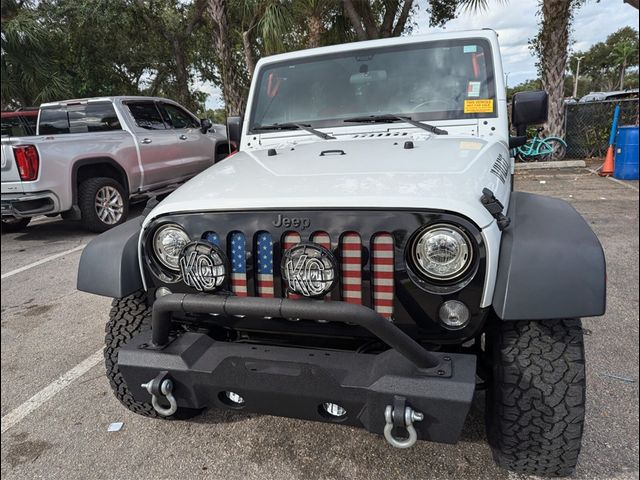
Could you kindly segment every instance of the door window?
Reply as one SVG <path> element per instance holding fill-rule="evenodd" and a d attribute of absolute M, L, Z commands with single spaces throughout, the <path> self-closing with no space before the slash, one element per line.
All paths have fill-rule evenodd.
<path fill-rule="evenodd" d="M 149 130 L 164 130 L 169 128 L 164 122 L 160 113 L 154 102 L 148 101 L 143 102 L 128 102 L 127 105 L 137 126 Z"/>
<path fill-rule="evenodd" d="M 200 122 L 187 112 L 181 108 L 175 105 L 166 103 L 161 103 L 159 106 L 165 120 L 173 129 L 200 128 Z"/>
<path fill-rule="evenodd" d="M 113 105 L 109 102 L 95 102 L 97 103 L 74 104 L 43 108 L 40 113 L 40 134 L 58 134 L 77 133 L 100 132 L 117 130 L 121 130 L 121 126 L 114 109 Z"/>

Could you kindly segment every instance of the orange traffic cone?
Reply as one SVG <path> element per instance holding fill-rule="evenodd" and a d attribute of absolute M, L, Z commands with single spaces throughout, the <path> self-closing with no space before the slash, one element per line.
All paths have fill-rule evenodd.
<path fill-rule="evenodd" d="M 607 177 L 612 175 L 614 171 L 614 146 L 610 145 L 607 151 L 606 155 L 605 160 L 599 173 L 600 176 Z"/>

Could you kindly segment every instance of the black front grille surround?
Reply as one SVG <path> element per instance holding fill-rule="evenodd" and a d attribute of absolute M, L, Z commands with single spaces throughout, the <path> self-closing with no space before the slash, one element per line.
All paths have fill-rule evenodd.
<path fill-rule="evenodd" d="M 400 328 L 417 337 L 438 342 L 456 342 L 474 336 L 483 324 L 487 309 L 480 308 L 486 269 L 486 252 L 480 229 L 466 218 L 444 212 L 432 212 L 409 210 L 384 210 L 372 209 L 350 210 L 329 209 L 325 210 L 303 210 L 216 212 L 204 212 L 164 215 L 151 222 L 143 232 L 145 278 L 149 289 L 165 286 L 175 293 L 195 293 L 176 275 L 167 276 L 168 272 L 160 267 L 152 252 L 151 240 L 156 229 L 166 223 L 178 223 L 193 240 L 200 238 L 204 232 L 215 231 L 220 235 L 220 249 L 227 251 L 227 235 L 233 231 L 245 234 L 249 259 L 247 263 L 247 284 L 248 296 L 257 296 L 255 281 L 255 259 L 252 254 L 253 239 L 257 232 L 271 232 L 274 244 L 274 291 L 276 299 L 286 296 L 280 273 L 282 239 L 285 233 L 295 231 L 299 233 L 301 242 L 309 241 L 315 232 L 327 232 L 331 238 L 333 252 L 340 263 L 340 252 L 334 248 L 337 239 L 346 232 L 358 232 L 362 241 L 362 304 L 372 308 L 371 259 L 371 243 L 374 235 L 385 231 L 393 235 L 394 243 L 394 273 L 395 287 L 393 320 Z M 436 223 L 450 224 L 462 229 L 472 241 L 474 252 L 473 264 L 464 277 L 457 283 L 436 287 L 418 275 L 407 260 L 407 251 L 416 235 L 425 228 Z M 438 322 L 438 310 L 442 303 L 450 298 L 464 302 L 470 308 L 471 320 L 468 326 L 458 331 L 447 330 Z M 301 325 L 294 326 L 288 321 L 284 326 L 282 320 L 247 317 L 241 321 L 237 319 L 227 322 L 235 328 L 270 330 L 305 330 Z M 358 335 L 367 336 L 366 332 L 358 332 L 358 327 L 324 324 L 321 331 L 336 335 Z M 278 215 L 305 219 L 305 225 L 276 227 Z M 229 287 L 220 289 L 217 294 L 231 294 Z M 314 332 L 318 331 L 315 325 L 309 329 Z"/>

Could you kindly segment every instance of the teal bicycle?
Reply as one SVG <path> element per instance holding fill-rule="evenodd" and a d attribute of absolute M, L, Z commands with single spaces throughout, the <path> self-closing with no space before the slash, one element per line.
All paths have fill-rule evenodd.
<path fill-rule="evenodd" d="M 561 160 L 566 155 L 567 144 L 562 138 L 556 137 L 542 137 L 542 131 L 545 130 L 541 127 L 537 129 L 536 136 L 528 140 L 526 144 L 516 149 L 516 159 L 524 162 L 537 161 L 550 161 Z"/>

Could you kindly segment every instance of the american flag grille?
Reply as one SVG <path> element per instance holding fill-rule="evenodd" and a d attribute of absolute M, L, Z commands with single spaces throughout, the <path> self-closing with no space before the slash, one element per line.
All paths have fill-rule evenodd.
<path fill-rule="evenodd" d="M 328 301 L 339 300 L 351 303 L 368 305 L 387 318 L 392 318 L 394 313 L 394 238 L 389 232 L 379 232 L 372 236 L 370 242 L 364 242 L 358 232 L 351 231 L 345 232 L 337 238 L 331 238 L 327 232 L 318 231 L 308 237 L 311 241 L 332 251 L 339 262 L 340 285 L 323 298 Z M 301 235 L 294 231 L 285 232 L 282 237 L 276 238 L 269 232 L 261 231 L 250 237 L 241 232 L 232 232 L 227 235 L 227 242 L 221 242 L 219 233 L 211 231 L 203 233 L 203 238 L 214 244 L 219 246 L 223 243 L 226 247 L 231 269 L 230 280 L 231 290 L 238 296 L 254 295 L 261 297 L 273 297 L 279 292 L 288 298 L 298 299 L 303 297 L 286 290 L 286 285 L 276 285 L 280 281 L 279 262 L 283 252 L 301 242 Z"/>

